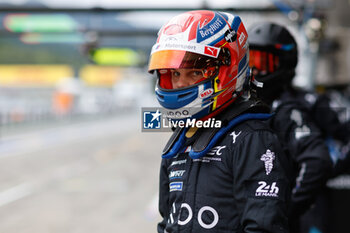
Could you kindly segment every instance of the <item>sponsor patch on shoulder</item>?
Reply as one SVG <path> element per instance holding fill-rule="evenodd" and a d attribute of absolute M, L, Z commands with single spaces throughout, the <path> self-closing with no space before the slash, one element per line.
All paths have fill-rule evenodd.
<path fill-rule="evenodd" d="M 169 185 L 169 190 L 170 192 L 177 191 L 182 191 L 183 187 L 183 182 L 171 182 Z"/>
<path fill-rule="evenodd" d="M 273 162 L 275 158 L 275 153 L 268 149 L 267 149 L 266 153 L 261 156 L 260 160 L 264 162 L 266 175 L 269 175 L 271 172 L 273 168 Z"/>
<path fill-rule="evenodd" d="M 253 181 L 247 181 L 246 185 L 247 187 L 247 196 L 255 198 L 270 199 L 277 199 L 284 200 L 286 195 L 287 189 L 286 183 L 281 180 L 255 180 Z"/>
<path fill-rule="evenodd" d="M 272 182 L 272 184 L 271 185 L 264 181 L 259 181 L 258 184 L 259 185 L 257 189 L 256 188 L 255 196 L 261 196 L 274 197 L 278 197 L 279 193 L 279 187 L 277 186 L 277 182 Z"/>

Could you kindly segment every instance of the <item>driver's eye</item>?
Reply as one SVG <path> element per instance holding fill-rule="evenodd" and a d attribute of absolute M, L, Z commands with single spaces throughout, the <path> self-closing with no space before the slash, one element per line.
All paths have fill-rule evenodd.
<path fill-rule="evenodd" d="M 180 72 L 174 71 L 173 70 L 172 75 L 176 77 L 180 76 Z"/>
<path fill-rule="evenodd" d="M 202 76 L 202 72 L 200 71 L 193 71 L 193 75 L 198 76 Z"/>

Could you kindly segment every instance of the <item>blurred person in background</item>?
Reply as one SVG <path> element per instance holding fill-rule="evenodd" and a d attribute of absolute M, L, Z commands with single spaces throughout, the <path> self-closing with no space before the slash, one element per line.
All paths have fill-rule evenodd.
<path fill-rule="evenodd" d="M 310 209 L 315 202 L 319 194 L 324 187 L 328 178 L 331 176 L 333 164 L 326 144 L 324 135 L 320 126 L 315 118 L 314 105 L 317 95 L 295 87 L 292 84 L 298 59 L 297 45 L 295 40 L 288 30 L 283 26 L 274 23 L 266 22 L 262 22 L 253 25 L 248 31 L 249 36 L 250 56 L 250 64 L 255 80 L 263 84 L 261 88 L 257 88 L 258 96 L 262 98 L 267 104 L 271 105 L 275 114 L 270 120 L 271 127 L 276 131 L 283 144 L 284 148 L 291 157 L 294 165 L 294 187 L 292 191 L 292 200 L 290 214 L 290 219 L 292 232 L 300 232 L 300 227 L 306 227 L 298 224 L 301 216 Z"/>
<path fill-rule="evenodd" d="M 335 90 L 330 89 L 318 95 L 316 100 L 312 107 L 312 111 L 316 122 L 319 126 L 326 138 L 326 143 L 329 149 L 334 165 L 332 176 L 333 178 L 341 174 L 349 172 L 350 164 L 350 158 L 349 154 L 350 148 L 350 122 L 348 114 L 349 114 L 348 110 L 350 107 L 350 103 L 345 91 Z"/>
<path fill-rule="evenodd" d="M 276 136 L 265 121 L 271 116 L 269 108 L 251 94 L 251 78 L 248 67 L 249 50 L 246 30 L 240 17 L 224 12 L 202 11 L 190 11 L 174 17 L 159 30 L 157 42 L 152 49 L 149 64 L 149 72 L 157 74 L 156 94 L 158 101 L 168 113 L 180 113 L 180 119 L 211 120 L 218 120 L 223 124 L 218 127 L 207 128 L 185 127 L 176 127 L 163 152 L 160 172 L 159 209 L 162 219 L 158 226 L 158 233 L 171 232 L 273 232 L 278 233 L 289 232 L 287 213 L 289 201 L 291 166 Z M 173 118 L 169 115 L 170 120 L 179 121 L 179 119 Z M 185 114 L 184 110 L 189 111 L 191 116 Z"/>
<path fill-rule="evenodd" d="M 312 107 L 315 120 L 320 127 L 324 136 L 334 165 L 331 177 L 327 182 L 327 184 L 319 194 L 313 208 L 308 211 L 302 218 L 302 227 L 301 232 L 312 233 L 345 233 L 349 232 L 350 226 L 348 219 L 348 211 L 350 207 L 350 174 L 350 123 L 348 115 L 349 101 L 344 93 L 338 90 L 328 90 L 318 96 Z"/>

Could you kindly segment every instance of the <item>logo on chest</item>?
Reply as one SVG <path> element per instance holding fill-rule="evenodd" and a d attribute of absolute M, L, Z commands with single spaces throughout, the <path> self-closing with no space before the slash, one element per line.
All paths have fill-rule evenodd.
<path fill-rule="evenodd" d="M 185 172 L 185 170 L 174 170 L 176 171 L 171 171 L 169 175 L 169 179 L 172 179 L 181 178 Z"/>
<path fill-rule="evenodd" d="M 177 191 L 182 191 L 183 187 L 183 182 L 173 182 L 169 184 L 169 190 L 170 192 Z"/>
<path fill-rule="evenodd" d="M 226 146 L 217 146 L 213 148 L 212 148 L 210 152 L 206 153 L 209 155 L 222 155 L 222 149 L 226 148 Z"/>

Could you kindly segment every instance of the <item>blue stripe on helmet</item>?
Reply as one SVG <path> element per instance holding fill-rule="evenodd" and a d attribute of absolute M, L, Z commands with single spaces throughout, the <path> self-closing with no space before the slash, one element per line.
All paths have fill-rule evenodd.
<path fill-rule="evenodd" d="M 239 27 L 241 23 L 241 18 L 239 16 L 235 16 L 233 22 L 231 26 L 231 28 L 237 32 Z"/>
<path fill-rule="evenodd" d="M 224 38 L 224 35 L 221 36 L 217 39 L 207 45 L 214 46 L 220 41 Z"/>
<path fill-rule="evenodd" d="M 247 53 L 241 60 L 239 63 L 238 70 L 238 75 L 242 70 L 243 69 L 244 69 L 247 62 Z"/>
<path fill-rule="evenodd" d="M 198 86 L 193 86 L 195 87 L 187 88 L 183 90 L 173 91 L 175 90 L 169 91 L 165 91 L 158 88 L 155 90 L 157 99 L 162 107 L 170 109 L 175 109 L 183 107 L 190 103 L 198 97 Z"/>

